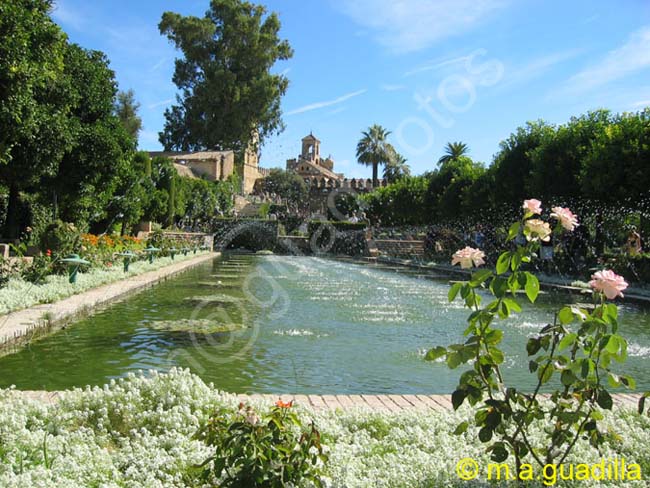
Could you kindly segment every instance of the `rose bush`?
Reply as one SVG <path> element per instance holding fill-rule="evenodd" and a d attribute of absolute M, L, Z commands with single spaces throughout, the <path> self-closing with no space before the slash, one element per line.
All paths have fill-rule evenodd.
<path fill-rule="evenodd" d="M 518 471 L 523 461 L 531 458 L 542 468 L 547 464 L 563 464 L 580 438 L 588 439 L 593 447 L 600 449 L 614 435 L 598 424 L 603 418 L 602 410 L 611 410 L 613 403 L 606 386 L 635 389 L 634 379 L 618 371 L 615 365 L 624 363 L 627 356 L 627 341 L 618 333 L 617 306 L 606 302 L 622 295 L 628 283 L 609 269 L 595 273 L 590 284 L 594 291 L 595 308 L 591 310 L 576 305 L 563 307 L 539 333 L 527 341 L 526 350 L 530 359 L 529 371 L 537 376 L 537 385 L 532 392 L 522 392 L 508 382 L 501 367 L 506 358 L 499 346 L 507 329 L 497 327 L 496 322 L 522 310 L 517 300 L 517 291 L 524 291 L 530 302 L 534 303 L 539 293 L 539 279 L 524 268 L 537 256 L 542 242 L 549 241 L 553 231 L 548 223 L 539 218 L 532 218 L 542 211 L 541 201 L 531 199 L 524 202 L 522 219 L 510 226 L 506 242 L 511 244 L 522 232 L 526 241 L 517 244 L 515 249 L 500 253 L 494 270 L 484 269 L 474 272 L 468 282 L 453 284 L 448 298 L 452 302 L 459 294 L 471 312 L 465 332 L 466 342 L 445 347 L 439 345 L 427 352 L 426 360 L 444 358 L 451 369 L 471 362 L 472 368 L 461 375 L 458 386 L 451 398 L 456 410 L 466 401 L 476 409 L 472 422 L 479 428 L 478 439 L 487 445 L 487 451 L 495 462 L 502 462 L 513 456 Z M 572 231 L 578 224 L 577 218 L 568 208 L 554 207 L 551 216 L 559 222 L 554 232 Z M 451 263 L 467 267 L 483 264 L 470 259 L 470 255 L 481 251 L 466 248 L 457 252 Z M 457 425 L 456 434 L 463 434 L 471 426 L 468 420 Z M 489 293 L 495 298 L 483 307 L 480 291 Z M 542 388 L 550 392 L 550 401 L 543 401 L 540 395 Z M 530 441 L 534 431 L 543 431 L 537 443 Z"/>

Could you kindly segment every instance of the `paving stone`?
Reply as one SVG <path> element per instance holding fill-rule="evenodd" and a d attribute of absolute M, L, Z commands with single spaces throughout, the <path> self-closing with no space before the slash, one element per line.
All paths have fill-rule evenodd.
<path fill-rule="evenodd" d="M 280 399 L 285 402 L 294 401 L 296 405 L 311 407 L 317 409 L 342 409 L 359 407 L 376 411 L 382 411 L 399 412 L 414 409 L 432 409 L 436 411 L 450 411 L 452 407 L 449 395 L 312 395 L 287 394 L 238 394 L 233 396 L 240 402 L 247 403 L 253 401 L 272 406 Z M 14 390 L 13 394 L 22 396 L 24 398 L 53 404 L 58 401 L 61 392 L 33 391 L 24 391 Z M 616 405 L 620 408 L 635 408 L 641 395 L 637 394 L 615 394 L 613 397 Z"/>

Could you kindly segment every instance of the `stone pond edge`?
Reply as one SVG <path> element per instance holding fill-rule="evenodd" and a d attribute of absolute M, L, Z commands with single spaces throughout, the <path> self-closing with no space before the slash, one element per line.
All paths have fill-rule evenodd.
<path fill-rule="evenodd" d="M 100 286 L 49 304 L 40 304 L 0 316 L 0 355 L 7 354 L 37 338 L 65 327 L 70 322 L 89 314 L 93 310 L 123 300 L 132 296 L 193 267 L 221 256 L 221 252 L 210 252 L 159 269 Z"/>

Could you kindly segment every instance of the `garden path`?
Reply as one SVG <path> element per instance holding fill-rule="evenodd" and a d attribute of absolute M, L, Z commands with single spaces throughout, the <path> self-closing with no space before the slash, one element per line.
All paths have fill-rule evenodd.
<path fill-rule="evenodd" d="M 294 401 L 296 405 L 306 406 L 315 410 L 359 408 L 379 412 L 397 412 L 416 409 L 430 409 L 436 411 L 452 410 L 451 395 L 415 395 L 411 394 L 397 395 L 298 395 L 251 394 L 253 395 L 237 395 L 238 400 L 245 403 L 251 401 L 272 405 L 280 399 L 284 402 Z M 615 407 L 636 410 L 639 399 L 641 395 L 637 394 L 613 394 Z M 15 392 L 28 398 L 52 404 L 58 402 L 59 392 L 33 391 Z"/>

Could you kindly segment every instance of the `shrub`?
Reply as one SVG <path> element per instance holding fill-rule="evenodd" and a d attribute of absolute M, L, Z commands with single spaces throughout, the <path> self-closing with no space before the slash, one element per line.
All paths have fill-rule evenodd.
<path fill-rule="evenodd" d="M 223 409 L 215 413 L 196 437 L 216 449 L 215 454 L 204 461 L 204 479 L 218 480 L 219 486 L 228 487 L 267 487 L 272 488 L 290 485 L 296 486 L 305 481 L 310 481 L 316 486 L 322 486 L 320 475 L 322 465 L 329 459 L 321 444 L 320 434 L 313 423 L 305 430 L 299 418 L 292 410 L 292 402 L 286 403 L 279 400 L 274 408 L 260 417 L 253 407 L 240 404 L 238 412 L 233 416 L 228 415 L 228 411 Z"/>
<path fill-rule="evenodd" d="M 45 277 L 52 273 L 53 270 L 51 258 L 47 255 L 34 256 L 32 263 L 21 271 L 21 275 L 24 280 L 36 284 L 41 284 L 45 282 Z"/>
<path fill-rule="evenodd" d="M 43 252 L 51 251 L 52 255 L 56 258 L 65 256 L 72 253 L 78 253 L 81 248 L 81 234 L 73 223 L 67 223 L 60 220 L 55 220 L 45 228 L 40 238 L 40 247 Z"/>

